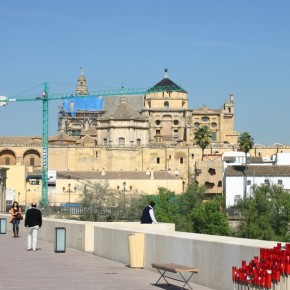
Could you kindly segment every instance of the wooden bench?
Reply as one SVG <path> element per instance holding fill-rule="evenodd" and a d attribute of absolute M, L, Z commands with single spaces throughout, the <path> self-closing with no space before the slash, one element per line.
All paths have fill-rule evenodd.
<path fill-rule="evenodd" d="M 184 284 L 182 288 L 183 290 L 186 285 L 192 289 L 192 288 L 188 283 L 194 273 L 198 273 L 199 269 L 172 263 L 151 263 L 152 267 L 157 269 L 161 276 L 160 277 L 155 284 L 156 286 L 162 277 L 166 282 L 166 283 L 170 285 L 167 280 L 166 278 L 171 279 L 177 281 L 184 282 Z M 174 278 L 164 275 L 167 273 L 165 272 L 178 273 L 179 273 L 182 278 L 183 279 Z M 188 279 L 186 279 L 182 273 L 186 272 L 190 273 L 190 275 Z"/>

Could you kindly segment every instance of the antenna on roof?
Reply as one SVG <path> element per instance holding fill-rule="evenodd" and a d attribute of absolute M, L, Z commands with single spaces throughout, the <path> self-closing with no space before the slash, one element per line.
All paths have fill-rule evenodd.
<path fill-rule="evenodd" d="M 164 70 L 165 74 L 165 78 L 168 78 L 168 68 L 165 68 Z"/>
<path fill-rule="evenodd" d="M 121 89 L 121 94 L 120 103 L 124 104 L 125 103 L 124 90 L 124 86 L 122 81 L 122 88 L 121 86 L 122 91 Z"/>

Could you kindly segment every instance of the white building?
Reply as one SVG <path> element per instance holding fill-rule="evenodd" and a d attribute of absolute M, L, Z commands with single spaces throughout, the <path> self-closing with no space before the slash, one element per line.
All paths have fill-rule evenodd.
<path fill-rule="evenodd" d="M 237 162 L 241 160 L 239 154 L 235 156 L 227 156 L 223 157 L 224 165 L 224 192 L 226 199 L 226 208 L 235 205 L 244 195 L 244 189 L 246 185 L 246 197 L 250 196 L 252 193 L 252 189 L 254 185 L 259 186 L 263 184 L 274 184 L 281 185 L 286 190 L 290 190 L 290 153 L 278 153 L 276 158 L 272 158 L 273 162 L 271 163 L 263 161 L 261 157 L 249 157 L 247 173 L 245 175 L 245 164 L 243 160 L 241 163 Z M 241 152 L 235 152 L 238 153 L 245 155 Z M 278 161 L 274 163 L 275 159 Z"/>

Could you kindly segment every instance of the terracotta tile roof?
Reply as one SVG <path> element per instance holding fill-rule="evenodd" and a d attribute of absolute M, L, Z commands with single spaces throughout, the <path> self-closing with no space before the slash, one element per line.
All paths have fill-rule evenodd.
<path fill-rule="evenodd" d="M 49 137 L 49 141 L 53 141 L 51 142 L 58 141 L 75 142 L 75 141 L 80 138 L 78 137 L 74 137 L 70 136 L 67 134 L 63 132 L 61 132 L 57 135 Z"/>
<path fill-rule="evenodd" d="M 3 144 L 23 144 L 23 145 L 27 143 L 28 142 L 32 141 L 35 137 L 29 136 L 0 136 L 0 142 L 1 146 Z"/>
<path fill-rule="evenodd" d="M 92 136 L 97 136 L 97 129 L 94 127 L 90 127 L 89 129 L 85 130 L 84 129 L 81 133 L 81 136 L 89 135 Z"/>
<path fill-rule="evenodd" d="M 40 139 L 32 139 L 28 141 L 24 144 L 29 145 L 41 145 L 42 144 L 42 140 Z"/>
<path fill-rule="evenodd" d="M 258 157 L 251 157 L 248 159 L 249 163 L 263 163 L 264 162 L 261 156 L 256 156 Z"/>
<path fill-rule="evenodd" d="M 257 156 L 259 157 L 250 157 L 249 156 L 248 161 L 249 165 L 251 163 L 262 163 L 264 162 L 261 156 Z M 232 156 L 225 156 L 224 159 L 225 162 L 231 163 L 235 163 L 236 159 L 236 157 Z"/>
<path fill-rule="evenodd" d="M 108 180 L 121 179 L 126 180 L 130 179 L 139 180 L 150 180 L 150 174 L 145 174 L 148 172 L 144 171 L 104 171 L 104 176 L 102 171 L 94 171 L 96 172 L 91 171 L 87 172 L 81 171 L 58 171 L 57 174 L 57 179 L 99 179 Z M 154 171 L 153 174 L 155 180 L 180 180 L 180 178 L 175 176 L 176 175 L 171 174 L 166 171 Z"/>
<path fill-rule="evenodd" d="M 119 120 L 127 120 L 134 119 L 141 120 L 145 120 L 145 116 L 144 118 L 141 113 L 137 111 L 132 107 L 126 103 L 125 98 L 121 98 L 120 101 L 120 103 L 116 105 L 111 109 L 104 114 L 104 115 L 99 118 L 99 120 L 108 120 L 112 119 Z"/>
<path fill-rule="evenodd" d="M 96 142 L 94 138 L 88 135 L 86 135 L 80 139 L 76 141 L 76 144 L 80 144 L 89 143 L 95 144 Z"/>
<path fill-rule="evenodd" d="M 132 95 L 128 96 L 124 96 L 124 97 L 126 101 L 127 104 L 128 102 L 131 106 L 132 107 L 136 109 L 134 110 L 140 111 L 143 109 L 144 105 L 144 97 L 142 96 L 137 96 Z M 120 100 L 123 96 L 105 96 L 104 99 L 104 108 L 107 112 L 109 110 L 120 103 Z"/>
<path fill-rule="evenodd" d="M 274 176 L 278 177 L 281 176 L 289 176 L 290 178 L 290 166 L 284 165 L 270 165 L 268 166 L 249 166 L 248 169 L 247 176 L 265 176 L 269 177 Z M 239 166 L 229 166 L 226 168 L 225 175 L 228 176 L 243 176 L 243 172 L 245 168 L 246 167 L 241 165 Z"/>

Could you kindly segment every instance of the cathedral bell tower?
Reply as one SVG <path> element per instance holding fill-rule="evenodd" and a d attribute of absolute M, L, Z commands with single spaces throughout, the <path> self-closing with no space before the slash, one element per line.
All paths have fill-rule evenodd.
<path fill-rule="evenodd" d="M 80 75 L 78 79 L 78 84 L 76 90 L 76 95 L 88 95 L 89 93 L 88 91 L 86 79 L 84 75 L 83 70 L 84 69 L 80 68 Z"/>

